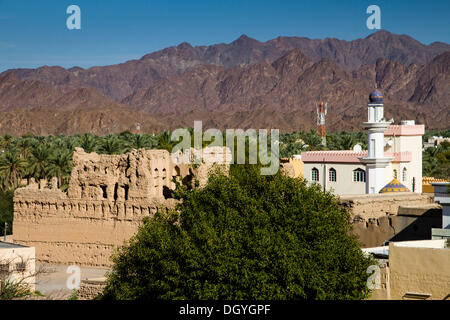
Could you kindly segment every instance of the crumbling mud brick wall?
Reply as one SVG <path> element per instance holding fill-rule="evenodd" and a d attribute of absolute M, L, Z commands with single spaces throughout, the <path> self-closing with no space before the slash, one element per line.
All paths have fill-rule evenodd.
<path fill-rule="evenodd" d="M 36 260 L 44 262 L 97 266 L 111 266 L 110 257 L 115 247 L 121 245 L 136 232 L 144 217 L 153 215 L 163 208 L 174 208 L 177 201 L 170 196 L 175 186 L 173 178 L 183 183 L 186 179 L 197 179 L 201 185 L 205 185 L 208 173 L 217 166 L 209 162 L 194 167 L 188 164 L 174 162 L 169 152 L 165 150 L 134 150 L 129 153 L 120 155 L 99 155 L 95 153 L 86 153 L 80 148 L 76 148 L 73 158 L 73 167 L 67 194 L 58 189 L 56 178 L 49 183 L 42 181 L 38 184 L 33 181 L 26 187 L 16 189 L 14 197 L 14 242 L 36 247 Z M 204 150 L 205 160 L 211 154 L 230 160 L 232 155 L 229 149 L 215 147 Z M 218 166 L 228 172 L 228 164 Z"/>
<path fill-rule="evenodd" d="M 400 193 L 398 194 L 385 194 L 341 196 L 340 201 L 341 205 L 349 210 L 352 216 L 353 228 L 353 232 L 358 235 L 363 247 L 370 247 L 381 246 L 387 241 L 401 241 L 431 239 L 431 228 L 440 228 L 442 223 L 441 217 L 442 211 L 441 205 L 435 204 L 432 195 L 409 193 Z"/>
<path fill-rule="evenodd" d="M 102 292 L 106 285 L 106 278 L 98 278 L 96 279 L 91 279 L 81 280 L 80 287 L 77 291 L 77 294 L 78 300 L 93 300 Z"/>

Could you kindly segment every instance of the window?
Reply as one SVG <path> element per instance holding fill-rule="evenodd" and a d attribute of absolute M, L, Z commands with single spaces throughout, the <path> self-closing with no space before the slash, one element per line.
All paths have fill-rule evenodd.
<path fill-rule="evenodd" d="M 432 296 L 428 293 L 416 293 L 408 292 L 404 294 L 403 299 L 404 300 L 425 300 Z"/>
<path fill-rule="evenodd" d="M 15 268 L 16 271 L 20 272 L 24 272 L 26 269 L 26 263 L 24 262 L 19 262 L 21 263 L 16 263 Z"/>
<path fill-rule="evenodd" d="M 376 152 L 375 150 L 376 146 L 375 139 L 371 139 L 370 142 L 369 148 L 369 152 L 368 156 L 371 158 L 374 158 L 376 156 Z"/>
<path fill-rule="evenodd" d="M 405 168 L 403 168 L 402 175 L 402 181 L 406 181 L 407 177 L 407 169 Z"/>
<path fill-rule="evenodd" d="M 319 181 L 319 170 L 317 168 L 313 168 L 311 172 L 311 177 L 312 181 Z"/>
<path fill-rule="evenodd" d="M 124 194 L 125 200 L 128 200 L 128 195 L 129 187 L 128 185 L 124 185 L 123 187 L 124 191 Z"/>
<path fill-rule="evenodd" d="M 118 198 L 118 183 L 116 183 L 114 189 L 114 200 L 116 201 Z"/>
<path fill-rule="evenodd" d="M 107 186 L 100 186 L 100 189 L 101 187 L 103 199 L 107 199 Z"/>
<path fill-rule="evenodd" d="M 395 168 L 393 171 L 393 177 L 394 179 L 398 179 L 397 171 Z"/>
<path fill-rule="evenodd" d="M 361 169 L 358 168 L 353 171 L 353 181 L 358 182 L 365 182 L 366 180 L 365 175 L 365 171 Z"/>
<path fill-rule="evenodd" d="M 10 265 L 8 264 L 10 263 L 1 263 L 0 266 L 0 272 L 9 272 Z"/>
<path fill-rule="evenodd" d="M 329 171 L 329 181 L 336 182 L 337 177 L 336 174 L 336 170 L 334 168 L 330 168 Z"/>

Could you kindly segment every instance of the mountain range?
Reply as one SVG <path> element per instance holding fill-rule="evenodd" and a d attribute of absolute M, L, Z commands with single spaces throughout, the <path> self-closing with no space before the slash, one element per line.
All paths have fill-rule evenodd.
<path fill-rule="evenodd" d="M 193 127 L 193 120 L 203 120 L 203 128 L 279 128 L 282 132 L 314 128 L 316 124 L 316 104 L 319 99 L 328 102 L 327 131 L 360 130 L 360 123 L 367 118 L 366 104 L 369 92 L 376 87 L 384 93 L 386 118 L 393 118 L 398 122 L 403 119 L 412 119 L 425 124 L 427 129 L 449 128 L 450 92 L 450 45 L 438 41 L 426 46 L 406 35 L 396 35 L 386 31 L 378 31 L 363 39 L 347 41 L 330 38 L 321 40 L 296 37 L 281 37 L 261 43 L 244 35 L 231 43 L 194 47 L 187 43 L 167 48 L 121 64 L 84 69 L 79 67 L 67 69 L 56 66 L 45 66 L 34 69 L 11 69 L 0 74 L 0 132 L 18 135 L 30 132 L 37 134 L 70 134 L 91 132 L 99 135 L 127 130 L 135 131 L 138 123 L 142 132 L 154 132 L 181 127 Z"/>

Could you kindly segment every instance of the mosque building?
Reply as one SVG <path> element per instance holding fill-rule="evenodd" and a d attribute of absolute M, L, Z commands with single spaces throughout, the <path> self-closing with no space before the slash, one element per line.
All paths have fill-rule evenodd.
<path fill-rule="evenodd" d="M 414 120 L 404 120 L 398 125 L 394 125 L 392 120 L 386 121 L 384 117 L 384 109 L 383 96 L 377 89 L 369 94 L 368 113 L 368 121 L 361 124 L 368 134 L 368 150 L 364 151 L 358 146 L 351 150 L 301 152 L 301 159 L 304 164 L 304 178 L 311 183 L 319 183 L 324 190 L 331 190 L 336 194 L 367 194 L 401 192 L 411 192 L 422 193 L 422 137 L 424 133 L 424 125 L 417 125 Z"/>

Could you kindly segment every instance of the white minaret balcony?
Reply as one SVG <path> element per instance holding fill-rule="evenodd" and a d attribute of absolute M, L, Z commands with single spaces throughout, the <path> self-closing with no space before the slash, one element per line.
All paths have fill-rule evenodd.
<path fill-rule="evenodd" d="M 384 119 L 384 107 L 382 94 L 378 90 L 374 90 L 369 97 L 370 101 L 368 105 L 368 121 L 362 123 L 363 128 L 368 132 L 368 156 L 363 158 L 359 158 L 360 162 L 366 165 L 366 193 L 377 193 L 384 187 L 385 179 L 385 168 L 393 159 L 384 156 L 384 132 L 391 123 Z"/>

